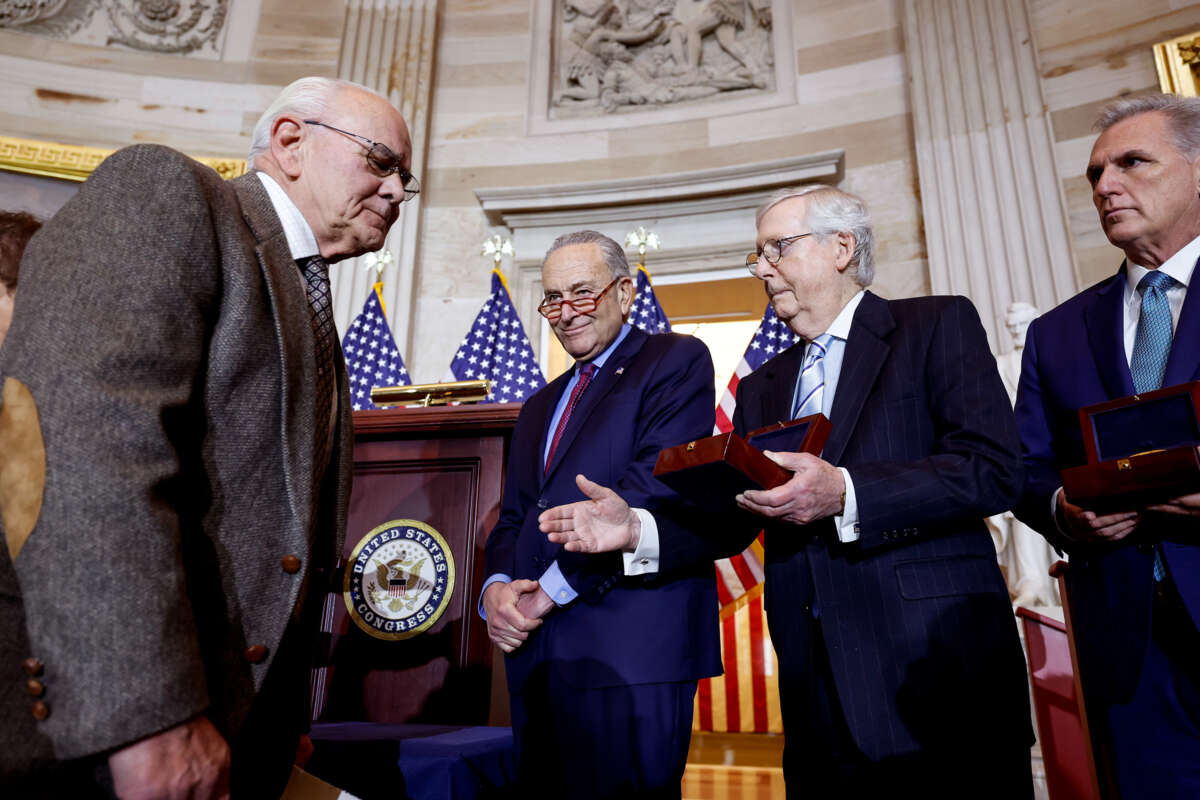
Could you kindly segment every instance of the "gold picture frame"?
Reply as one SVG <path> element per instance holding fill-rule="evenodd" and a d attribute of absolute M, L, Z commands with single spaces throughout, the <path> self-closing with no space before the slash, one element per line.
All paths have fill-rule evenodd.
<path fill-rule="evenodd" d="M 73 145 L 5 136 L 0 136 L 0 170 L 4 170 L 79 182 L 85 181 L 92 171 L 116 149 Z M 246 173 L 245 159 L 194 157 L 199 161 L 211 167 L 227 180 Z"/>
<path fill-rule="evenodd" d="M 1200 30 L 1189 34 L 1156 44 L 1153 49 L 1161 90 L 1165 93 L 1171 93 L 1188 97 L 1200 96 Z"/>

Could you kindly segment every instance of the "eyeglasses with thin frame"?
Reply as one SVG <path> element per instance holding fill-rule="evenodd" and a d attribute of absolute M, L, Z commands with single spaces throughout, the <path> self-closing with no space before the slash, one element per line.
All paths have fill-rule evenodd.
<path fill-rule="evenodd" d="M 538 307 L 537 311 L 551 323 L 555 322 L 562 316 L 562 309 L 564 305 L 569 306 L 578 314 L 589 314 L 595 311 L 599 303 L 608 292 L 623 279 L 619 276 L 597 294 L 593 296 L 578 298 L 571 300 L 544 300 Z"/>
<path fill-rule="evenodd" d="M 409 200 L 421 191 L 417 177 L 403 167 L 401 158 L 383 143 L 376 142 L 366 137 L 333 126 L 317 120 L 302 120 L 306 124 L 320 126 L 365 142 L 370 146 L 366 148 L 365 157 L 370 167 L 380 178 L 385 178 L 394 173 L 398 175 L 404 189 L 404 201 Z"/>
<path fill-rule="evenodd" d="M 776 266 L 781 258 L 784 250 L 792 243 L 814 234 L 811 232 L 785 237 L 765 241 L 761 249 L 746 255 L 746 265 L 751 274 L 756 273 L 757 266 L 760 258 L 765 259 L 769 265 Z"/>

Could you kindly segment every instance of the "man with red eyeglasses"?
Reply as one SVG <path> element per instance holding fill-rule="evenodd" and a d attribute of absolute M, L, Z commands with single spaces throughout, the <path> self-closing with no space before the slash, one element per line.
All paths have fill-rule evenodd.
<path fill-rule="evenodd" d="M 525 402 L 514 433 L 501 514 L 485 545 L 487 578 L 479 604 L 492 639 L 505 653 L 521 788 L 537 798 L 679 797 L 698 679 L 720 673 L 716 590 L 711 563 L 673 573 L 660 571 L 655 559 L 642 555 L 661 528 L 675 529 L 675 495 L 651 475 L 659 450 L 711 434 L 714 421 L 714 370 L 705 344 L 691 337 L 672 334 L 648 335 L 627 325 L 635 286 L 623 250 L 615 241 L 592 230 L 563 235 L 553 243 L 541 267 L 546 299 L 539 308 L 576 365 Z M 585 499 L 595 483 L 611 487 L 629 504 L 638 533 L 628 551 L 599 557 L 567 552 L 540 533 L 537 518 L 545 509 Z"/>

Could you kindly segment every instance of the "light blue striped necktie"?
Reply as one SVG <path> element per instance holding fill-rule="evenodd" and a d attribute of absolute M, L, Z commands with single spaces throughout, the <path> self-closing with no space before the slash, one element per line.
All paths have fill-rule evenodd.
<path fill-rule="evenodd" d="M 809 345 L 801 373 L 792 414 L 792 418 L 799 418 L 822 412 L 824 385 L 824 360 L 833 337 L 826 332 L 812 341 Z"/>
<path fill-rule="evenodd" d="M 1135 391 L 1140 394 L 1161 388 L 1170 351 L 1172 336 L 1172 319 L 1166 292 L 1176 282 L 1172 277 L 1157 270 L 1151 270 L 1139 281 L 1138 290 L 1142 292 L 1141 312 L 1137 327 L 1130 365 L 1130 369 Z M 1154 581 L 1162 581 L 1166 575 L 1166 569 L 1161 556 L 1161 548 L 1156 546 L 1154 552 Z"/>

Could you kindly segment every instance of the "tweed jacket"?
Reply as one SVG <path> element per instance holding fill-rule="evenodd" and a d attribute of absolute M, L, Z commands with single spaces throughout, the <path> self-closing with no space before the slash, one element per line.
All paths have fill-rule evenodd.
<path fill-rule="evenodd" d="M 29 652 L 0 654 L 8 662 L 33 658 L 40 662 L 46 717 L 35 726 L 59 760 L 103 752 L 205 713 L 228 739 L 236 735 L 269 673 L 303 684 L 309 663 L 276 664 L 275 654 L 307 587 L 325 588 L 320 576 L 341 550 L 351 470 L 351 416 L 344 365 L 337 351 L 338 409 L 332 459 L 319 486 L 315 476 L 314 344 L 304 286 L 267 193 L 254 174 L 226 182 L 210 169 L 165 147 L 141 145 L 121 150 L 107 160 L 30 243 L 21 266 L 21 298 L 0 361 L 4 403 L 0 416 L 0 512 L 24 611 Z M 0 720 L 0 771 L 19 770 L 32 754 L 17 726 Z M 0 575 L 0 591 L 14 587 Z"/>

